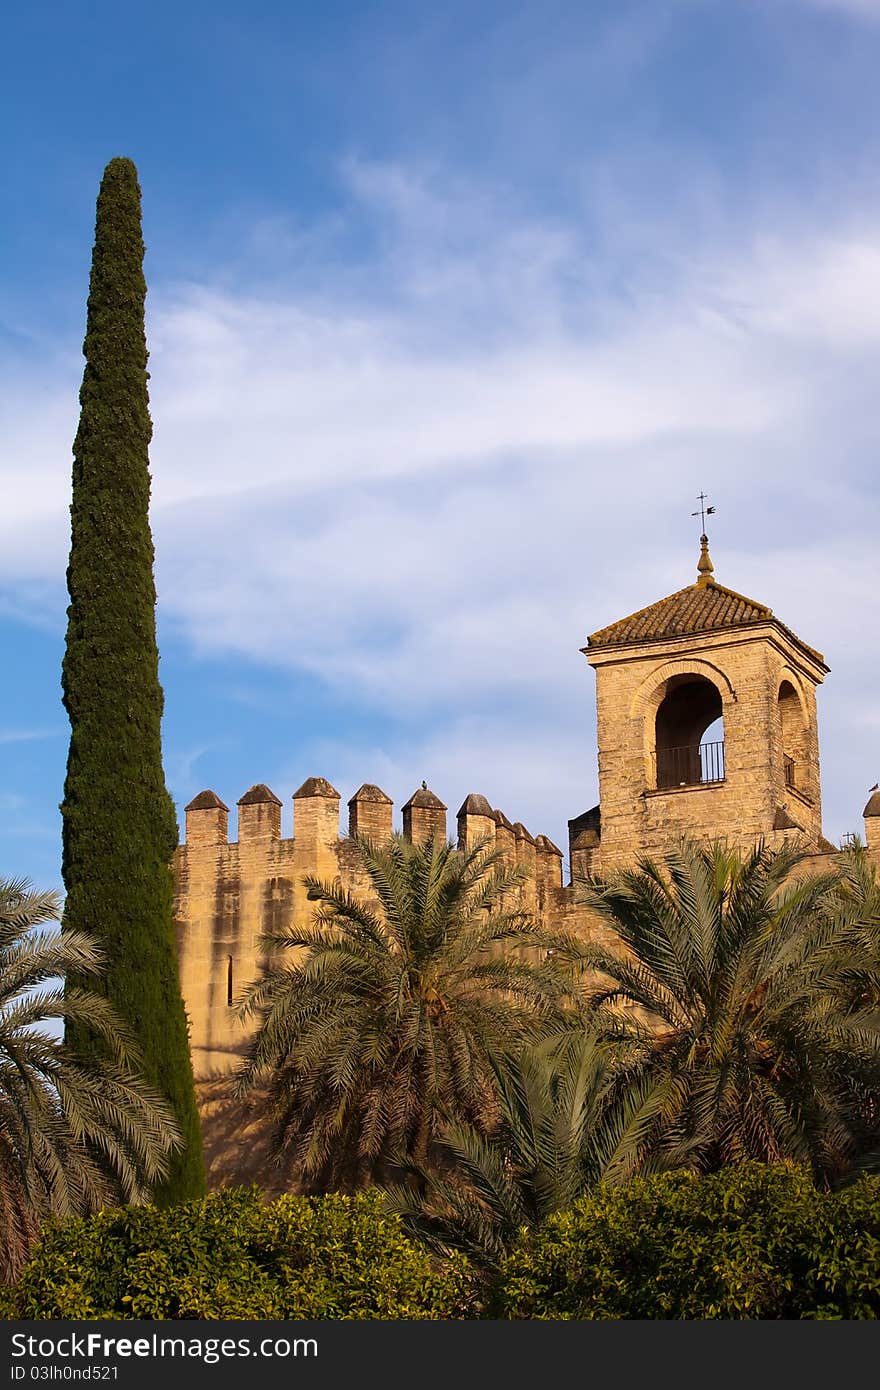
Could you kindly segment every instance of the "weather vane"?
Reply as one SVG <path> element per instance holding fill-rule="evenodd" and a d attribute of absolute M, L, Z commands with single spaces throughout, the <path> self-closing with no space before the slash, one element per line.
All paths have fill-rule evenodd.
<path fill-rule="evenodd" d="M 700 509 L 691 513 L 693 517 L 701 515 L 702 533 L 704 537 L 706 533 L 706 517 L 714 514 L 716 510 L 715 506 L 710 506 L 706 507 L 707 496 L 702 490 L 697 499 L 700 501 Z"/>

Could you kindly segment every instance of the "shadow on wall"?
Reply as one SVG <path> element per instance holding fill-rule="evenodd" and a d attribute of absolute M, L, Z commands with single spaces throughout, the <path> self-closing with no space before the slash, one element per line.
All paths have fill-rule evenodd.
<path fill-rule="evenodd" d="M 259 1088 L 242 1101 L 230 1095 L 230 1077 L 221 1075 L 196 1082 L 196 1090 L 202 1127 L 207 1186 L 210 1191 L 223 1186 L 257 1184 L 268 1197 L 299 1191 L 291 1161 L 276 1163 L 272 1141 L 272 1127 L 265 1122 L 271 1107 L 267 1093 Z"/>

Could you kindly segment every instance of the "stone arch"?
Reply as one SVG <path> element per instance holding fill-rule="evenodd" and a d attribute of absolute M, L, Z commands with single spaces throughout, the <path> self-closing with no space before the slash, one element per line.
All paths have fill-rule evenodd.
<path fill-rule="evenodd" d="M 718 719 L 723 720 L 725 711 L 737 696 L 728 676 L 715 663 L 696 657 L 669 661 L 657 668 L 642 682 L 631 703 L 630 717 L 641 720 L 646 787 L 653 789 L 683 785 L 694 785 L 724 780 L 723 738 L 701 753 L 701 738 L 707 728 Z"/>
<path fill-rule="evenodd" d="M 779 669 L 778 680 L 779 689 L 786 683 L 791 686 L 800 708 L 801 718 L 805 727 L 810 723 L 810 714 L 809 705 L 804 690 L 801 678 L 790 665 L 784 665 Z"/>
<path fill-rule="evenodd" d="M 785 786 L 790 789 L 801 790 L 804 786 L 808 753 L 809 710 L 799 678 L 790 667 L 786 666 L 780 670 L 777 687 L 776 708 L 783 763 L 783 778 Z"/>
<path fill-rule="evenodd" d="M 650 673 L 642 682 L 632 697 L 629 713 L 630 718 L 644 718 L 652 705 L 654 714 L 663 697 L 662 688 L 671 677 L 682 675 L 702 676 L 718 686 L 724 706 L 736 701 L 736 694 L 730 679 L 718 665 L 701 658 L 682 658 L 668 661 Z"/>

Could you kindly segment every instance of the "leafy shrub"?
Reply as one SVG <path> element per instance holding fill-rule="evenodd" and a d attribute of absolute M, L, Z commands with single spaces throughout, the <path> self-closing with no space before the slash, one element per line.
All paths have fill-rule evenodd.
<path fill-rule="evenodd" d="M 245 1319 L 430 1319 L 467 1316 L 472 1286 L 464 1259 L 437 1262 L 405 1236 L 398 1220 L 382 1211 L 380 1193 L 311 1197 L 285 1196 L 265 1206 L 257 1189 L 227 1188 L 194 1202 L 167 1209 L 146 1207 L 111 1210 L 46 1229 L 15 1290 L 14 1316 L 25 1318 Z"/>
<path fill-rule="evenodd" d="M 701 1178 L 683 1171 L 636 1179 L 621 1187 L 597 1190 L 525 1237 L 504 1263 L 496 1296 L 496 1317 L 537 1319 L 844 1319 L 880 1317 L 880 1178 L 865 1178 L 837 1194 L 818 1193 L 804 1169 L 749 1163 Z"/>
<path fill-rule="evenodd" d="M 17 1299 L 16 1288 L 3 1284 L 0 1287 L 0 1321 L 6 1321 L 17 1317 Z"/>

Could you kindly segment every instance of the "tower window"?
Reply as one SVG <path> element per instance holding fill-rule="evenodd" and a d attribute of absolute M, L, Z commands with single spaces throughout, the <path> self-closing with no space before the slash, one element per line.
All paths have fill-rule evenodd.
<path fill-rule="evenodd" d="M 783 777 L 786 788 L 797 790 L 803 785 L 803 778 L 805 751 L 805 741 L 804 724 L 800 702 L 796 690 L 790 681 L 784 679 L 779 688 L 777 706 L 780 726 L 783 758 Z"/>
<path fill-rule="evenodd" d="M 666 685 L 666 691 L 655 716 L 654 775 L 656 788 L 661 789 L 717 783 L 724 780 L 725 775 L 722 703 L 720 692 L 712 682 L 702 677 L 686 675 L 671 678 Z"/>
<path fill-rule="evenodd" d="M 231 954 L 227 958 L 227 1006 L 231 1007 L 233 1003 L 233 958 Z"/>

